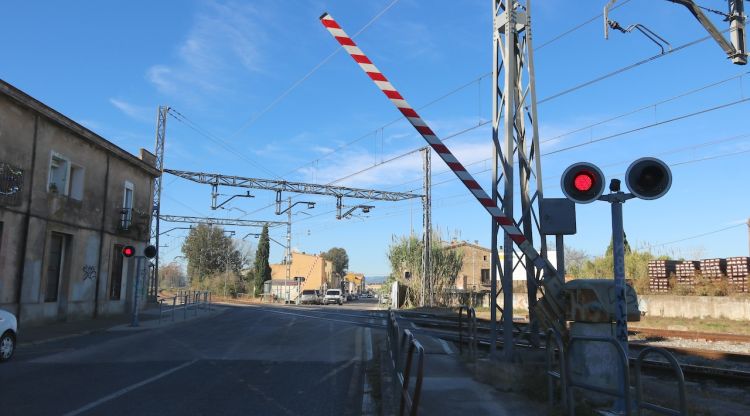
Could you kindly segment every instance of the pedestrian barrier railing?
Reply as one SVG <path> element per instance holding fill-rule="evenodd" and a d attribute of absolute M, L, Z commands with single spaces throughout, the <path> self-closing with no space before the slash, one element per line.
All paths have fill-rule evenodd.
<path fill-rule="evenodd" d="M 399 412 L 400 416 L 407 415 L 416 416 L 418 411 L 424 372 L 424 348 L 408 329 L 401 331 L 393 311 L 389 311 L 387 323 L 387 341 L 395 374 L 401 390 Z M 414 385 L 412 392 L 409 388 L 413 375 Z M 417 358 L 415 363 L 414 359 L 415 354 Z"/>
<path fill-rule="evenodd" d="M 672 354 L 662 348 L 654 347 L 647 347 L 640 352 L 636 360 L 635 367 L 636 398 L 637 402 L 639 416 L 642 414 L 642 409 L 645 409 L 666 415 L 678 416 L 687 415 L 687 405 L 684 375 L 681 367 Z M 642 363 L 645 357 L 650 354 L 657 354 L 662 356 L 669 362 L 670 366 L 674 370 L 677 380 L 678 386 L 679 410 L 675 410 L 651 403 L 645 402 L 643 398 L 643 390 L 641 373 Z"/>
<path fill-rule="evenodd" d="M 625 414 L 630 416 L 631 412 L 629 362 L 624 348 L 615 338 L 607 337 L 571 337 L 568 346 L 567 355 L 564 362 L 567 379 L 566 387 L 567 393 L 568 416 L 575 416 L 574 388 L 580 388 L 621 399 L 624 405 Z M 574 345 L 582 342 L 597 343 L 606 343 L 612 345 L 617 351 L 618 366 L 622 380 L 618 385 L 617 389 L 608 388 L 576 380 L 571 376 L 570 367 L 570 354 L 573 349 Z"/>
<path fill-rule="evenodd" d="M 473 361 L 476 360 L 478 339 L 477 334 L 477 323 L 476 312 L 474 308 L 462 304 L 459 308 L 458 322 L 459 344 L 459 349 L 460 353 L 463 353 L 463 320 L 462 318 L 464 310 L 466 311 L 468 334 L 469 359 Z"/>
<path fill-rule="evenodd" d="M 554 328 L 550 328 L 547 332 L 546 343 L 546 362 L 548 381 L 548 399 L 550 408 L 555 408 L 557 404 L 555 383 L 559 384 L 560 388 L 560 400 L 563 404 L 562 408 L 567 408 L 566 404 L 567 398 L 567 377 L 565 361 L 565 350 L 561 335 Z M 553 370 L 556 364 L 558 371 Z"/>
<path fill-rule="evenodd" d="M 174 322 L 177 309 L 183 309 L 183 319 L 187 319 L 188 310 L 192 308 L 193 314 L 197 316 L 199 310 L 211 310 L 212 293 L 209 291 L 179 291 L 176 295 L 159 299 L 159 323 L 161 324 L 163 318 L 167 314 Z"/>
<path fill-rule="evenodd" d="M 632 405 L 636 407 L 638 415 L 642 414 L 643 409 L 670 416 L 683 416 L 688 414 L 684 375 L 682 369 L 673 354 L 662 348 L 654 347 L 647 347 L 640 352 L 635 361 L 635 389 L 636 395 L 635 402 L 631 402 L 629 360 L 622 346 L 616 339 L 609 337 L 571 337 L 566 351 L 561 335 L 552 328 L 547 332 L 546 343 L 546 365 L 548 380 L 548 400 L 551 409 L 557 407 L 555 383 L 559 384 L 560 396 L 563 408 L 567 408 L 567 415 L 575 416 L 574 388 L 584 389 L 611 396 L 620 399 L 624 406 L 625 414 L 629 415 Z M 608 343 L 614 347 L 618 357 L 621 380 L 616 390 L 572 380 L 570 362 L 571 356 L 570 352 L 575 343 L 590 342 Z M 665 407 L 652 403 L 646 402 L 643 396 L 642 367 L 645 357 L 652 354 L 657 354 L 662 356 L 673 370 L 676 376 L 678 390 L 679 410 Z M 553 369 L 557 364 L 558 370 Z"/>

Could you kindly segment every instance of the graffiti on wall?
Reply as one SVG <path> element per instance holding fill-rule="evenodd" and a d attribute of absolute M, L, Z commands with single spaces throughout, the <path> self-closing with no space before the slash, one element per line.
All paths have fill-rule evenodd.
<path fill-rule="evenodd" d="M 96 273 L 97 275 L 96 267 L 92 265 L 85 265 L 82 267 L 83 277 L 83 281 L 85 281 L 89 279 L 94 280 L 96 279 Z"/>

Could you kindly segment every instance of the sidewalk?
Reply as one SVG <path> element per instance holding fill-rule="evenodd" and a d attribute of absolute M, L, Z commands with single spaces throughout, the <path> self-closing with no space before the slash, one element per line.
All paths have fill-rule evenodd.
<path fill-rule="evenodd" d="M 214 316 L 224 310 L 224 307 L 211 304 L 211 311 L 200 309 L 196 316 L 195 309 L 191 306 L 188 310 L 186 316 L 183 307 L 178 307 L 175 311 L 175 319 L 173 323 L 171 312 L 165 312 L 160 323 L 159 318 L 159 307 L 155 305 L 139 312 L 139 327 L 131 327 L 132 315 L 128 314 L 90 319 L 52 323 L 41 326 L 19 328 L 18 347 L 41 344 L 99 332 L 114 331 L 138 331 L 164 327 L 208 316 Z"/>
<path fill-rule="evenodd" d="M 479 414 L 506 415 L 510 416 L 547 414 L 548 410 L 544 404 L 532 401 L 526 397 L 516 393 L 499 391 L 489 385 L 477 381 L 468 367 L 463 361 L 455 344 L 424 334 L 413 334 L 424 348 L 424 375 L 420 401 L 419 413 L 427 415 L 440 414 L 470 415 Z M 413 378 L 409 385 L 416 383 Z"/>

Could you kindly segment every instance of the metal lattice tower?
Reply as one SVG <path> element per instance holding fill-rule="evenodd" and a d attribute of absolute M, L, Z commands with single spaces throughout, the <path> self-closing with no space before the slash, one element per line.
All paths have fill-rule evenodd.
<path fill-rule="evenodd" d="M 537 208 L 542 196 L 542 181 L 538 134 L 531 26 L 531 0 L 493 0 L 493 71 L 492 137 L 495 151 L 493 169 L 492 198 L 523 232 L 529 243 L 534 244 L 535 235 L 541 247 L 540 254 L 546 259 L 546 240 L 540 235 Z M 511 359 L 513 354 L 513 270 L 519 266 L 526 270 L 531 335 L 537 333 L 537 320 L 534 313 L 539 276 L 531 259 L 515 248 L 509 234 L 504 234 L 503 244 L 504 258 L 501 266 L 498 250 L 499 227 L 496 221 L 492 221 L 491 296 L 491 319 L 493 328 L 497 326 L 497 309 L 502 310 L 504 345 L 503 350 L 505 359 Z M 499 290 L 503 292 L 502 309 L 498 304 L 498 271 L 502 276 Z M 497 332 L 493 330 L 491 347 L 494 351 Z M 513 195 L 521 195 L 517 205 Z M 514 183 L 517 174 L 518 186 Z M 520 207 L 520 212 L 516 212 L 515 207 Z"/>
<path fill-rule="evenodd" d="M 162 184 L 165 136 L 167 115 L 169 110 L 169 106 L 159 106 L 157 114 L 157 121 L 155 147 L 155 167 L 161 174 L 154 179 L 152 195 L 152 208 L 150 230 L 150 237 L 149 241 L 157 248 L 155 257 L 153 259 L 153 273 L 148 290 L 148 300 L 155 303 L 158 293 L 159 249 L 159 229 L 160 207 L 160 201 Z"/>

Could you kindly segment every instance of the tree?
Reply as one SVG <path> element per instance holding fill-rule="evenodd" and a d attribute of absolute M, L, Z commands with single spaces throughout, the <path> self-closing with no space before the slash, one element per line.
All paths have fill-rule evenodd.
<path fill-rule="evenodd" d="M 332 262 L 333 266 L 333 272 L 340 276 L 344 276 L 348 268 L 349 264 L 349 260 L 348 255 L 345 249 L 336 247 L 330 249 L 326 252 L 322 253 L 322 257 L 326 260 Z"/>
<path fill-rule="evenodd" d="M 268 231 L 268 225 L 266 224 L 263 228 L 260 236 L 257 249 L 255 255 L 255 259 L 252 273 L 254 280 L 256 293 L 262 292 L 264 282 L 271 279 L 271 269 L 269 264 L 270 246 L 270 241 Z"/>
<path fill-rule="evenodd" d="M 238 274 L 242 267 L 242 255 L 236 248 L 232 239 L 225 235 L 223 228 L 211 226 L 207 224 L 201 224 L 191 229 L 182 246 L 182 252 L 188 261 L 188 275 L 193 285 L 201 286 L 206 278 L 228 271 Z"/>
<path fill-rule="evenodd" d="M 173 262 L 163 266 L 159 268 L 159 273 L 160 287 L 167 287 L 172 288 L 185 286 L 187 282 L 180 266 L 180 265 L 175 262 Z"/>
<path fill-rule="evenodd" d="M 424 248 L 423 242 L 414 235 L 397 237 L 393 236 L 392 243 L 389 247 L 388 256 L 392 272 L 386 283 L 396 281 L 407 288 L 406 296 L 407 305 L 418 305 L 421 297 L 422 287 L 422 256 Z M 433 229 L 431 249 L 430 274 L 433 293 L 438 303 L 445 304 L 447 300 L 447 290 L 453 286 L 456 278 L 463 264 L 463 257 L 461 251 L 444 248 L 438 231 Z M 410 277 L 406 278 L 408 272 Z"/>

